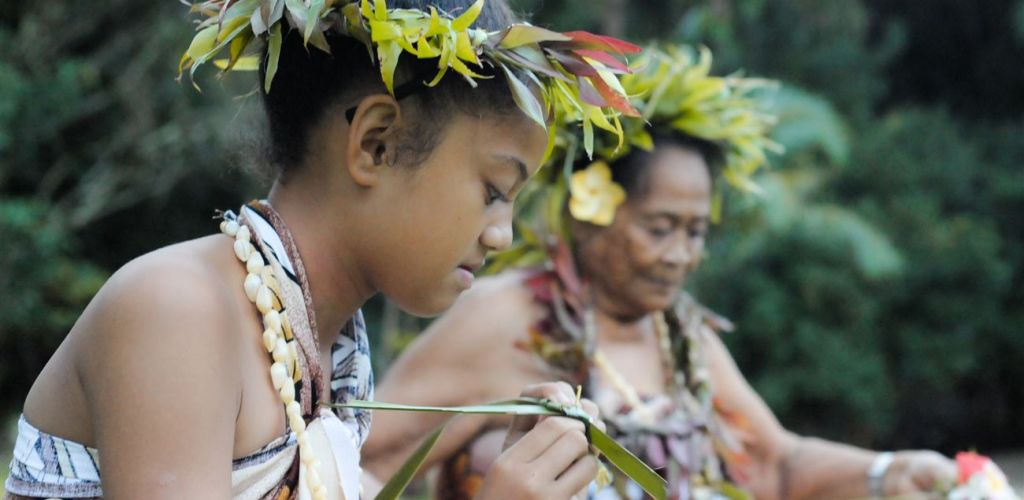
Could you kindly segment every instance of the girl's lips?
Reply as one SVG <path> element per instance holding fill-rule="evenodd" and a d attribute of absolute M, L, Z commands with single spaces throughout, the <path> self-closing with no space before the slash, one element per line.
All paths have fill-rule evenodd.
<path fill-rule="evenodd" d="M 461 285 L 465 290 L 471 287 L 475 278 L 473 274 L 470 269 L 465 266 L 460 266 L 455 270 Z"/>

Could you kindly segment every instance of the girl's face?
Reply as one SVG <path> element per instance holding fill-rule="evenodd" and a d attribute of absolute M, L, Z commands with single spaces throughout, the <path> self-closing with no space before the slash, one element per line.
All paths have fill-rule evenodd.
<path fill-rule="evenodd" d="M 581 235 L 578 248 L 581 269 L 592 285 L 598 307 L 609 314 L 624 318 L 637 318 L 652 312 L 668 308 L 675 300 L 687 275 L 697 267 L 701 258 L 709 225 L 711 198 L 711 181 L 707 165 L 697 152 L 676 146 L 661 146 L 652 158 L 644 188 L 629 194 L 626 202 L 617 209 L 613 224 L 605 228 L 590 228 Z"/>
<path fill-rule="evenodd" d="M 383 171 L 380 186 L 392 215 L 387 218 L 387 227 L 380 227 L 374 254 L 368 257 L 376 287 L 406 311 L 418 315 L 435 315 L 450 306 L 460 293 L 472 285 L 474 272 L 481 266 L 487 252 L 506 248 L 512 241 L 513 201 L 528 179 L 539 167 L 547 142 L 547 133 L 527 118 L 516 115 L 502 118 L 477 118 L 457 113 L 447 125 L 442 139 L 424 163 L 409 167 L 396 166 Z"/>

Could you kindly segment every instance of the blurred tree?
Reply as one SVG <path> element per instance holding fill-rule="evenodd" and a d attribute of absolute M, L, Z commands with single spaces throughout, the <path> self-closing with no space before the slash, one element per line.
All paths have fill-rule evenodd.
<path fill-rule="evenodd" d="M 958 0 L 933 0 L 926 2 L 910 0 L 866 0 L 876 19 L 888 19 L 900 22 L 906 29 L 906 45 L 901 54 L 890 61 L 886 69 L 891 91 L 886 102 L 890 107 L 905 103 L 943 103 L 959 115 L 976 119 L 1017 118 L 1024 112 L 1024 75 L 1020 62 L 1024 60 L 1024 37 L 1019 36 L 1024 25 L 1024 4 L 1019 0 L 988 0 L 981 2 L 966 2 Z"/>
<path fill-rule="evenodd" d="M 19 404 L 36 374 L 103 280 L 105 275 L 131 258 L 162 245 L 212 231 L 212 208 L 234 206 L 254 184 L 249 175 L 227 173 L 226 143 L 255 122 L 251 113 L 238 113 L 239 103 L 226 97 L 240 89 L 225 90 L 212 81 L 203 96 L 173 79 L 179 50 L 187 45 L 189 34 L 184 25 L 184 7 L 170 3 L 149 4 L 119 0 L 85 3 L 5 2 L 0 14 L 0 97 L 0 236 L 0 308 L 6 320 L 0 324 L 0 348 L 6 354 L 0 369 L 0 405 Z"/>

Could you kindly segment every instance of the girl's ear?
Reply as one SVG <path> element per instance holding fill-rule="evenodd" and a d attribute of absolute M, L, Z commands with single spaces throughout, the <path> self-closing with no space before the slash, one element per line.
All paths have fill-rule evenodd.
<path fill-rule="evenodd" d="M 372 187 L 378 182 L 382 169 L 388 167 L 388 158 L 394 155 L 394 138 L 401 121 L 400 107 L 392 96 L 385 94 L 375 94 L 364 98 L 357 107 L 348 128 L 348 144 L 345 154 L 348 173 L 357 185 L 364 187 Z"/>

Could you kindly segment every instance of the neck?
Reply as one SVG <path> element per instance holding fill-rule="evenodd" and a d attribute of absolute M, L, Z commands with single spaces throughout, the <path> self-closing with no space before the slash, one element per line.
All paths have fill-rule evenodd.
<path fill-rule="evenodd" d="M 624 318 L 605 311 L 598 305 L 595 312 L 595 324 L 598 342 L 615 342 L 619 343 L 644 342 L 653 331 L 653 322 L 650 313 L 635 317 Z"/>
<path fill-rule="evenodd" d="M 268 198 L 273 206 L 285 221 L 292 235 L 302 259 L 309 286 L 319 331 L 315 332 L 322 352 L 328 352 L 337 334 L 354 314 L 376 292 L 361 272 L 355 249 L 351 246 L 356 239 L 350 237 L 352 232 L 344 230 L 344 217 L 339 217 L 339 213 L 326 203 L 317 203 L 331 198 L 320 195 L 324 187 L 305 183 L 297 179 L 284 185 L 276 181 Z"/>

